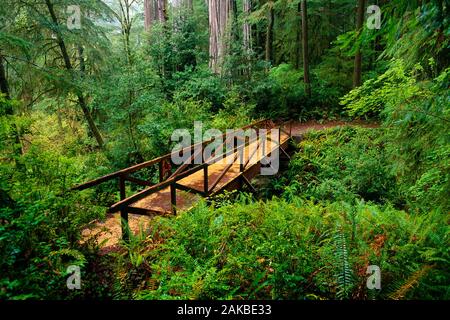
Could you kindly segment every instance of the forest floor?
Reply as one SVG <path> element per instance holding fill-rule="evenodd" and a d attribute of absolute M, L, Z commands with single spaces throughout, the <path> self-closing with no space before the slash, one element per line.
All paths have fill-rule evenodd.
<path fill-rule="evenodd" d="M 106 253 L 117 250 L 117 245 L 121 238 L 121 228 L 120 215 L 120 213 L 108 214 L 105 220 L 102 221 L 98 220 L 91 222 L 82 232 L 82 243 L 94 238 L 101 248 L 101 253 L 107 254 Z M 342 121 L 326 121 L 322 122 L 314 121 L 310 121 L 306 122 L 293 122 L 291 131 L 293 136 L 301 136 L 311 130 L 322 130 L 342 126 L 358 126 L 376 128 L 379 124 L 360 121 L 354 121 L 350 122 Z M 129 214 L 129 226 L 132 233 L 136 234 L 141 230 L 145 232 L 148 231 L 149 225 L 153 217 L 133 214 Z"/>

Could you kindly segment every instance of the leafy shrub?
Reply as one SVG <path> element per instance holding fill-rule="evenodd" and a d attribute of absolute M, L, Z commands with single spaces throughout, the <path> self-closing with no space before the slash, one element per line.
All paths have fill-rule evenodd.
<path fill-rule="evenodd" d="M 386 156 L 383 129 L 378 129 L 350 127 L 342 127 L 324 131 L 308 133 L 304 140 L 299 144 L 300 150 L 291 161 L 289 171 L 277 188 L 282 190 L 288 184 L 284 194 L 288 198 L 293 196 L 300 195 L 310 199 L 337 201 L 343 200 L 351 201 L 357 197 L 382 203 L 388 200 L 397 200 L 399 196 L 395 191 L 395 178 L 390 173 L 387 167 L 388 161 Z"/>
<path fill-rule="evenodd" d="M 380 115 L 386 106 L 396 104 L 400 101 L 405 101 L 420 95 L 421 91 L 417 85 L 414 75 L 419 67 L 417 67 L 409 73 L 406 72 L 403 62 L 398 60 L 393 62 L 392 66 L 383 74 L 376 78 L 368 80 L 361 86 L 356 88 L 351 91 L 341 99 L 341 104 L 345 106 L 351 116 L 361 116 L 372 117 Z"/>
<path fill-rule="evenodd" d="M 41 298 L 65 299 L 75 296 L 66 288 L 66 270 L 69 265 L 79 265 L 84 271 L 89 264 L 84 256 L 86 252 L 78 244 L 82 226 L 103 214 L 103 210 L 89 204 L 90 193 L 78 194 L 66 192 L 79 170 L 79 163 L 75 158 L 71 159 L 43 151 L 37 145 L 31 147 L 21 159 L 20 169 L 4 164 L 0 169 L 0 189 L 8 201 L 2 201 L 0 208 L 0 268 L 1 272 L 0 283 L 0 298 L 16 299 Z M 81 291 L 85 294 L 89 291 Z"/>
<path fill-rule="evenodd" d="M 449 70 L 444 70 L 433 82 L 425 81 L 418 82 L 416 79 L 421 68 L 417 65 L 412 71 L 407 72 L 404 67 L 402 61 L 396 61 L 388 71 L 377 79 L 366 82 L 363 86 L 352 91 L 343 99 L 343 103 L 347 105 L 351 114 L 370 115 L 376 113 L 384 120 L 386 151 L 388 161 L 387 166 L 398 182 L 397 188 L 405 196 L 409 206 L 414 209 L 423 210 L 441 209 L 447 213 L 450 207 L 448 190 L 450 185 L 449 173 L 450 161 L 449 155 L 450 145 L 448 130 L 450 97 L 448 92 L 449 80 Z"/>
<path fill-rule="evenodd" d="M 446 266 L 448 255 L 445 243 L 438 239 L 445 239 L 448 228 L 445 223 L 445 217 L 435 212 L 424 215 L 412 215 L 387 207 L 380 207 L 359 202 L 354 206 L 340 202 L 319 206 L 295 197 L 290 203 L 276 198 L 267 202 L 255 202 L 242 196 L 240 202 L 215 208 L 202 205 L 173 219 L 159 218 L 153 223 L 151 236 L 148 241 L 166 239 L 157 245 L 145 256 L 152 272 L 145 288 L 136 291 L 136 298 L 147 299 L 283 299 L 367 298 L 369 293 L 365 285 L 367 277 L 366 270 L 369 265 L 379 265 L 382 271 L 382 289 L 374 295 L 379 298 L 388 298 L 409 281 L 409 277 L 426 266 L 431 266 L 429 272 L 418 278 L 417 283 L 407 288 L 404 293 L 409 298 L 444 298 L 449 296 L 444 287 L 449 275 Z M 435 285 L 434 290 L 429 287 L 430 283 Z M 343 267 L 346 275 L 341 276 Z"/>

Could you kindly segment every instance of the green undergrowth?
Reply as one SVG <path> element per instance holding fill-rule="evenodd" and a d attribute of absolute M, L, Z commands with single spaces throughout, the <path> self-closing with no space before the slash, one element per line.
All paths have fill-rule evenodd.
<path fill-rule="evenodd" d="M 133 267 L 127 270 L 137 269 L 148 276 L 138 289 L 127 293 L 137 299 L 330 299 L 351 298 L 355 299 L 448 298 L 448 290 L 445 282 L 448 278 L 448 252 L 446 242 L 448 231 L 446 217 L 438 212 L 431 212 L 426 215 L 412 215 L 389 206 L 380 206 L 359 201 L 355 204 L 336 202 L 317 204 L 297 197 L 288 201 L 276 198 L 266 202 L 253 200 L 242 194 L 237 202 L 217 208 L 209 207 L 203 204 L 173 219 L 159 218 L 153 223 L 151 236 L 142 241 L 136 241 L 127 253 Z M 369 265 L 378 265 L 381 269 L 382 285 L 381 290 L 367 290 L 366 283 L 368 276 L 366 272 Z"/>

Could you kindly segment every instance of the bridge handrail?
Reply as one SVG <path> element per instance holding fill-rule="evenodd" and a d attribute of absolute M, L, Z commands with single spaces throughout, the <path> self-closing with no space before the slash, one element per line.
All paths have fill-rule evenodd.
<path fill-rule="evenodd" d="M 200 145 L 203 145 L 213 141 L 215 139 L 211 137 L 211 139 L 194 144 L 187 147 L 181 148 L 162 156 L 153 159 L 112 173 L 103 176 L 75 186 L 70 189 L 79 191 L 87 189 L 116 178 L 123 178 L 127 179 L 127 175 L 156 164 L 160 163 L 165 160 L 170 159 L 172 155 L 177 154 L 180 152 L 184 152 L 189 149 L 191 150 Z M 234 132 L 239 130 L 251 128 L 259 125 L 268 121 L 268 119 L 264 119 L 255 122 L 244 127 L 234 130 Z M 226 133 L 221 136 L 223 137 L 226 136 Z"/>
<path fill-rule="evenodd" d="M 186 171 L 182 172 L 175 176 L 171 177 L 165 181 L 145 189 L 127 198 L 123 199 L 115 203 L 109 207 L 109 212 L 114 212 L 121 211 L 125 209 L 131 204 L 136 202 L 149 195 L 159 191 L 168 187 L 176 189 L 177 181 L 178 181 L 198 171 L 206 168 L 217 159 L 223 159 L 224 155 L 226 157 L 230 155 L 235 154 L 233 162 L 231 165 L 227 166 L 217 179 L 214 182 L 212 186 L 206 188 L 205 192 L 211 192 L 226 172 L 236 160 L 238 156 L 238 152 L 244 149 L 247 145 L 256 141 L 259 142 L 257 136 L 255 139 L 246 141 L 241 145 L 236 147 L 232 150 L 230 150 L 224 154 L 219 155 L 208 160 L 197 166 Z M 251 127 L 250 125 L 240 129 L 247 129 Z M 245 165 L 243 163 L 241 168 L 245 168 L 249 161 Z M 263 120 L 257 123 L 259 123 L 266 120 Z"/>

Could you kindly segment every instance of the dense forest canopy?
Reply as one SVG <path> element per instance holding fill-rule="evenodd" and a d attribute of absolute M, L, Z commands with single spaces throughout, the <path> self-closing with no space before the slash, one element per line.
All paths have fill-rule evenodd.
<path fill-rule="evenodd" d="M 447 0 L 47 0 L 1 0 L 0 23 L 0 299 L 49 299 L 99 298 L 132 299 L 449 299 L 448 214 L 450 210 L 449 62 L 450 4 Z M 177 217 L 153 218 L 148 229 L 106 254 L 97 240 L 82 241 L 82 230 L 93 220 L 106 218 L 105 205 L 119 200 L 114 181 L 79 193 L 70 190 L 74 185 L 168 153 L 175 144 L 170 138 L 175 129 L 193 130 L 195 121 L 202 121 L 205 130 L 237 128 L 262 118 L 325 122 L 367 120 L 371 125 L 342 127 L 306 134 L 298 145 L 288 169 L 275 176 L 255 194 L 235 192 L 200 204 Z M 67 266 L 80 266 L 84 280 L 80 291 L 66 288 Z M 368 265 L 379 265 L 383 276 L 381 289 L 371 290 L 365 287 Z M 157 179 L 157 172 L 148 169 L 149 179 Z"/>

